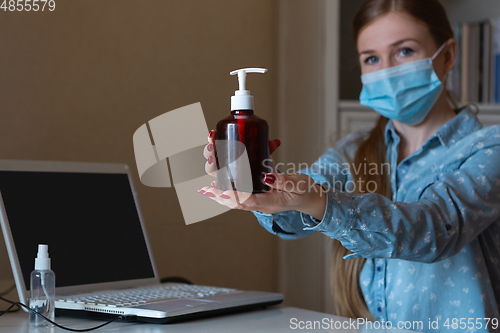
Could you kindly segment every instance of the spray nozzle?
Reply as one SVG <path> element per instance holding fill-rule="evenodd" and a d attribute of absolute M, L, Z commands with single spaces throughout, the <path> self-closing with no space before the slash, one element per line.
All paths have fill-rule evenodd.
<path fill-rule="evenodd" d="M 39 244 L 38 249 L 37 258 L 48 258 L 48 245 L 43 244 Z"/>
<path fill-rule="evenodd" d="M 43 244 L 39 244 L 38 247 L 38 251 L 37 256 L 35 259 L 35 270 L 50 270 L 50 260 L 48 252 L 48 245 Z"/>
<path fill-rule="evenodd" d="M 235 91 L 235 95 L 231 97 L 231 110 L 253 110 L 254 103 L 253 102 L 253 96 L 250 95 L 250 91 L 246 89 L 246 77 L 247 73 L 264 73 L 268 70 L 264 68 L 244 68 L 236 70 L 230 72 L 230 75 L 238 75 L 239 90 Z"/>

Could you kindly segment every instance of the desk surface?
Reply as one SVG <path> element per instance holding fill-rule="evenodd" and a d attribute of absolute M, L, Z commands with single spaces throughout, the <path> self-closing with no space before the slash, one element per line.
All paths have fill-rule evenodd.
<path fill-rule="evenodd" d="M 164 332 L 173 333 L 209 332 L 218 333 L 245 333 L 266 332 L 279 333 L 284 332 L 311 331 L 313 326 L 319 331 L 341 333 L 347 332 L 352 333 L 376 333 L 389 332 L 394 333 L 413 332 L 408 330 L 386 329 L 372 329 L 357 325 L 356 320 L 313 311 L 290 307 L 275 306 L 262 310 L 257 310 L 196 320 L 164 325 L 141 323 L 130 323 L 114 322 L 100 329 L 90 332 L 151 333 L 160 333 Z M 20 311 L 0 316 L 0 333 L 53 333 L 70 332 L 59 328 L 43 329 L 29 329 L 28 313 L 20 309 Z M 85 319 L 62 317 L 56 317 L 56 322 L 64 326 L 79 329 L 95 327 L 105 322 Z M 0 281 L 0 292 L 12 285 L 12 281 Z M 17 295 L 15 289 L 3 297 L 17 301 Z M 7 309 L 7 304 L 0 301 L 0 309 Z"/>
<path fill-rule="evenodd" d="M 179 323 L 166 325 L 114 322 L 94 332 L 147 333 L 160 333 L 164 332 L 173 333 L 209 332 L 220 333 L 226 332 L 237 333 L 271 332 L 275 333 L 286 332 L 309 331 L 314 329 L 307 329 L 306 325 L 314 325 L 315 320 L 317 330 L 321 331 L 338 333 L 345 332 L 353 333 L 358 332 L 368 333 L 375 332 L 380 333 L 384 332 L 399 333 L 411 331 L 392 329 L 368 329 L 361 325 L 345 329 L 337 329 L 333 326 L 336 321 L 337 325 L 350 319 L 312 311 L 289 307 L 273 307 L 263 310 L 258 310 Z M 6 314 L 0 317 L 0 333 L 50 333 L 69 332 L 58 328 L 50 329 L 29 329 L 28 314 L 22 311 Z M 103 323 L 102 321 L 95 321 L 64 317 L 56 317 L 56 322 L 65 326 L 80 329 L 93 327 Z M 346 322 L 344 327 L 348 327 Z"/>

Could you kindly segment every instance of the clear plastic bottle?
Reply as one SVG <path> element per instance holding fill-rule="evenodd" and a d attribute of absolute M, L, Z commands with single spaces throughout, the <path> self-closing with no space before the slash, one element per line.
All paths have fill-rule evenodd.
<path fill-rule="evenodd" d="M 48 255 L 48 245 L 39 244 L 37 257 L 35 260 L 35 269 L 31 274 L 31 297 L 29 303 L 29 307 L 53 321 L 55 314 L 55 275 L 50 266 L 50 259 Z M 30 312 L 29 322 L 31 327 L 52 327 L 53 325 L 45 320 L 45 319 L 32 312 Z"/>

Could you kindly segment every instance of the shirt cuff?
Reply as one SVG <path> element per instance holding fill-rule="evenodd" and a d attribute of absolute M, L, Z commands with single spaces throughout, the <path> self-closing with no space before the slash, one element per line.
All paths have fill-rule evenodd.
<path fill-rule="evenodd" d="M 316 228 L 316 227 L 324 221 L 331 219 L 331 210 L 328 209 L 330 199 L 328 198 L 328 194 L 327 190 L 324 185 L 325 190 L 324 195 L 327 195 L 327 199 L 326 208 L 323 216 L 321 220 L 319 220 L 308 214 L 301 212 L 300 211 L 300 216 L 303 224 L 304 226 L 304 230 L 309 230 L 320 231 L 320 230 Z"/>
<path fill-rule="evenodd" d="M 252 212 L 257 218 L 260 224 L 270 231 L 272 230 L 273 219 L 273 215 L 260 212 L 261 211 L 252 211 Z"/>
<path fill-rule="evenodd" d="M 269 232 L 278 236 L 283 239 L 294 239 L 306 236 L 314 232 L 304 232 L 299 224 L 301 220 L 298 220 L 298 211 L 285 211 L 272 214 L 268 214 L 257 211 L 251 211 L 257 218 L 260 224 Z M 294 228 L 294 221 L 296 221 L 296 225 Z"/>
<path fill-rule="evenodd" d="M 327 200 L 325 212 L 321 221 L 320 221 L 309 215 L 301 212 L 301 216 L 304 227 L 304 230 L 311 230 L 321 232 L 332 238 L 342 240 L 352 228 L 353 221 L 357 212 L 355 199 L 350 194 L 338 190 L 333 187 L 322 185 L 325 189 L 327 197 Z"/>

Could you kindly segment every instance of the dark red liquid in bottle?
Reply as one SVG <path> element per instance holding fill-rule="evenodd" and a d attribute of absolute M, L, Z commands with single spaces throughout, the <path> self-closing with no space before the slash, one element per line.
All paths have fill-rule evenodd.
<path fill-rule="evenodd" d="M 268 186 L 263 182 L 264 174 L 271 172 L 270 164 L 269 139 L 269 126 L 267 122 L 254 114 L 254 110 L 233 110 L 230 115 L 219 122 L 216 127 L 217 133 L 216 140 L 233 140 L 241 142 L 245 146 L 248 156 L 252 177 L 253 190 L 252 193 L 261 193 L 270 191 Z M 236 148 L 229 152 L 222 152 L 216 144 L 217 164 L 219 168 L 232 162 L 236 155 L 241 154 Z M 230 179 L 222 179 L 218 176 L 219 189 L 227 190 L 234 189 Z M 242 175 L 232 174 L 231 179 L 237 179 Z M 232 172 L 239 173 L 237 169 Z"/>

